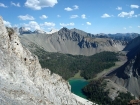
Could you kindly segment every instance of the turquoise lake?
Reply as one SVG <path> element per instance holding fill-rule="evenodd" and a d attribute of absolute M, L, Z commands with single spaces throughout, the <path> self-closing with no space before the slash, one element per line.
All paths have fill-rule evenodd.
<path fill-rule="evenodd" d="M 82 79 L 71 79 L 70 78 L 69 83 L 71 86 L 71 92 L 83 98 L 87 98 L 86 97 L 82 92 L 82 88 L 88 84 L 88 82 L 86 80 Z"/>

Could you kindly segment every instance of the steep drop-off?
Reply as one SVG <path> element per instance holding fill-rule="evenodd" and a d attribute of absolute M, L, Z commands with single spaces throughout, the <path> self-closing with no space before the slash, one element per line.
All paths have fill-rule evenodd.
<path fill-rule="evenodd" d="M 31 54 L 31 52 L 25 48 L 23 48 L 19 40 L 18 35 L 14 33 L 13 29 L 9 28 L 6 29 L 3 22 L 2 18 L 0 16 L 0 105 L 85 105 L 90 105 L 92 104 L 88 101 L 78 97 L 70 92 L 71 87 L 69 85 L 63 78 L 56 74 L 51 74 L 49 70 L 47 69 L 42 69 L 40 65 L 37 57 Z"/>
<path fill-rule="evenodd" d="M 135 95 L 135 96 L 139 97 L 140 95 L 140 37 L 138 37 L 134 39 L 130 42 L 128 44 L 125 48 L 125 49 L 123 50 L 128 51 L 127 57 L 128 55 L 128 61 L 122 66 L 114 71 L 107 76 L 110 76 L 111 80 L 112 80 L 116 83 L 128 89 L 128 91 Z"/>
<path fill-rule="evenodd" d="M 140 36 L 139 36 L 135 38 L 127 44 L 128 45 L 124 48 L 125 49 L 123 50 L 128 52 L 127 57 L 128 55 L 128 59 L 130 59 L 135 58 L 133 57 L 137 55 L 135 54 L 138 54 L 140 51 Z"/>

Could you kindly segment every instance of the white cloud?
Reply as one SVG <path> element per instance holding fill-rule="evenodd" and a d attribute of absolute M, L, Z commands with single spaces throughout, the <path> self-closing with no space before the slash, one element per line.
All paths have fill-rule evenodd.
<path fill-rule="evenodd" d="M 80 6 L 74 5 L 73 8 L 68 7 L 66 8 L 63 9 L 67 11 L 72 11 L 80 8 L 78 7 Z"/>
<path fill-rule="evenodd" d="M 128 12 L 120 12 L 122 13 L 118 14 L 118 17 L 129 17 L 129 18 L 133 16 L 134 12 L 135 11 L 132 11 Z"/>
<path fill-rule="evenodd" d="M 65 8 L 64 10 L 68 11 L 72 11 L 73 9 L 69 7 Z"/>
<path fill-rule="evenodd" d="M 86 19 L 86 15 L 84 14 L 82 14 L 81 17 L 82 19 Z"/>
<path fill-rule="evenodd" d="M 56 23 L 50 22 L 45 22 L 40 24 L 35 21 L 29 21 L 29 23 L 24 23 L 20 25 L 24 27 L 25 27 L 25 28 L 33 31 L 37 29 L 38 30 L 43 30 L 41 29 L 45 30 L 46 30 L 46 29 L 51 27 L 51 29 L 54 28 L 55 24 Z"/>
<path fill-rule="evenodd" d="M 31 21 L 27 24 L 25 23 L 22 25 L 28 29 L 35 30 L 37 29 L 40 30 L 41 29 L 39 24 L 35 21 Z"/>
<path fill-rule="evenodd" d="M 67 23 L 67 24 L 64 23 L 60 23 L 60 26 L 64 27 L 69 26 L 74 26 L 76 24 L 72 22 L 71 23 Z"/>
<path fill-rule="evenodd" d="M 73 23 L 69 23 L 69 26 L 74 26 L 76 24 Z"/>
<path fill-rule="evenodd" d="M 43 15 L 39 17 L 42 19 L 47 19 L 49 17 L 45 15 Z"/>
<path fill-rule="evenodd" d="M 34 17 L 27 14 L 25 16 L 21 15 L 18 16 L 18 18 L 20 18 L 22 20 L 35 20 Z"/>
<path fill-rule="evenodd" d="M 137 8 L 138 10 L 139 6 L 137 5 L 130 5 L 131 8 Z"/>
<path fill-rule="evenodd" d="M 105 18 L 111 17 L 111 16 L 105 13 L 106 14 L 104 14 L 100 17 Z"/>
<path fill-rule="evenodd" d="M 11 27 L 11 23 L 9 21 L 5 21 L 4 19 L 4 25 L 10 27 Z"/>
<path fill-rule="evenodd" d="M 17 3 L 17 4 L 13 2 L 11 2 L 11 5 L 18 7 L 20 7 L 20 3 Z"/>
<path fill-rule="evenodd" d="M 0 3 L 0 7 L 8 8 L 7 7 L 9 6 L 4 5 L 6 4 Z"/>
<path fill-rule="evenodd" d="M 25 5 L 26 7 L 36 10 L 40 10 L 45 7 L 52 7 L 59 2 L 56 1 L 58 0 L 26 0 Z"/>
<path fill-rule="evenodd" d="M 90 22 L 86 22 L 87 25 L 91 25 L 91 23 Z"/>
<path fill-rule="evenodd" d="M 138 15 L 134 15 L 133 17 L 138 17 Z"/>
<path fill-rule="evenodd" d="M 74 9 L 79 9 L 79 6 L 75 5 L 74 6 L 73 5 Z"/>
<path fill-rule="evenodd" d="M 140 15 L 139 13 L 138 15 L 134 15 L 133 17 L 139 17 Z"/>
<path fill-rule="evenodd" d="M 57 15 L 57 17 L 62 17 L 59 15 Z"/>
<path fill-rule="evenodd" d="M 137 27 L 140 28 L 140 26 Z"/>
<path fill-rule="evenodd" d="M 61 24 L 59 25 L 64 27 L 69 25 L 70 24 L 60 23 Z"/>
<path fill-rule="evenodd" d="M 119 7 L 115 8 L 118 10 L 122 10 L 122 7 L 117 6 Z"/>
<path fill-rule="evenodd" d="M 51 27 L 54 27 L 55 25 L 55 23 L 51 22 L 43 22 L 45 23 L 40 25 Z"/>
<path fill-rule="evenodd" d="M 70 19 L 71 18 L 78 18 L 78 15 L 71 15 Z"/>

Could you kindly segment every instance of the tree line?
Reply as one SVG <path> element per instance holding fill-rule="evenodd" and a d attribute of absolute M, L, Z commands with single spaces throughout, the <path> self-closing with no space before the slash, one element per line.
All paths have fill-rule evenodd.
<path fill-rule="evenodd" d="M 81 74 L 80 75 L 86 79 L 91 79 L 95 77 L 97 73 L 101 72 L 103 70 L 111 67 L 115 65 L 115 63 L 118 59 L 117 58 L 117 53 L 113 52 L 109 52 L 105 51 L 106 52 L 101 52 L 91 56 L 75 55 L 65 54 L 57 53 L 53 53 L 47 52 L 40 48 L 38 48 L 34 51 L 34 55 L 35 54 L 38 56 L 39 60 L 40 63 L 43 68 L 47 68 L 51 70 L 53 72 L 51 73 L 56 73 L 60 75 L 65 79 L 67 80 L 68 79 L 71 77 L 72 77 L 80 70 L 81 70 Z"/>
<path fill-rule="evenodd" d="M 88 100 L 98 103 L 100 105 L 128 105 L 128 102 L 131 102 L 129 101 L 136 98 L 134 96 L 130 96 L 132 95 L 128 92 L 127 93 L 119 92 L 119 95 L 113 100 L 108 96 L 109 92 L 109 90 L 106 90 L 105 92 L 105 88 L 107 84 L 105 80 L 104 82 L 103 79 L 98 79 L 100 80 L 92 81 L 86 86 L 82 89 L 83 93 L 87 96 Z"/>

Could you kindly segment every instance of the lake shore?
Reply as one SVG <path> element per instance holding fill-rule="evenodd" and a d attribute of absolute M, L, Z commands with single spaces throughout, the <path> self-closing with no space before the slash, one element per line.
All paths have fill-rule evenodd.
<path fill-rule="evenodd" d="M 83 94 L 82 89 L 84 87 L 88 84 L 88 81 L 84 79 L 78 79 L 80 78 L 74 79 L 75 78 L 71 79 L 68 81 L 71 86 L 71 92 L 81 97 L 86 99 L 87 97 Z"/>

